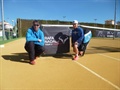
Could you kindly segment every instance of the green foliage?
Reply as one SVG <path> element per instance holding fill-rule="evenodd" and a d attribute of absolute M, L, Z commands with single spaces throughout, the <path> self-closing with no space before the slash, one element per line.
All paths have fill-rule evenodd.
<path fill-rule="evenodd" d="M 0 37 L 0 45 L 13 41 L 19 39 L 17 38 L 8 40 L 4 40 L 3 42 L 2 37 Z"/>

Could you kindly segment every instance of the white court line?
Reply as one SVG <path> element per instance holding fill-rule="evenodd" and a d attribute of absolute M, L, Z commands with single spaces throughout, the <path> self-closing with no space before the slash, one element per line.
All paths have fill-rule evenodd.
<path fill-rule="evenodd" d="M 4 48 L 4 45 L 0 45 L 0 48 Z"/>
<path fill-rule="evenodd" d="M 101 76 L 90 69 L 80 63 L 76 61 L 73 61 L 84 68 L 90 72 L 104 81 L 108 83 L 117 89 L 120 90 L 120 87 L 119 87 L 106 79 Z"/>
<path fill-rule="evenodd" d="M 106 55 L 97 53 L 98 54 L 102 56 L 104 56 L 115 60 L 120 61 L 120 59 L 116 58 Z"/>
<path fill-rule="evenodd" d="M 98 53 L 96 53 L 96 54 L 106 57 L 119 61 L 120 61 L 120 59 L 113 57 L 106 55 Z M 91 51 L 91 53 L 92 53 L 92 52 Z"/>

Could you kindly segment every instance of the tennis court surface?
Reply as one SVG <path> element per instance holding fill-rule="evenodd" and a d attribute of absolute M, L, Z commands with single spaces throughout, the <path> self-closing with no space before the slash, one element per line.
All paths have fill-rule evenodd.
<path fill-rule="evenodd" d="M 88 46 L 86 53 L 84 57 L 80 57 L 79 60 L 75 61 L 72 60 L 73 53 L 71 49 L 69 54 L 65 54 L 60 56 L 43 56 L 37 59 L 36 61 L 36 65 L 30 65 L 28 62 L 28 56 L 25 50 L 24 49 L 25 38 L 22 38 L 6 44 L 5 43 L 5 47 L 1 48 L 0 49 L 1 56 L 0 57 L 0 90 L 120 90 L 120 39 L 116 39 L 114 40 L 111 38 L 108 39 L 104 38 L 92 38 Z"/>

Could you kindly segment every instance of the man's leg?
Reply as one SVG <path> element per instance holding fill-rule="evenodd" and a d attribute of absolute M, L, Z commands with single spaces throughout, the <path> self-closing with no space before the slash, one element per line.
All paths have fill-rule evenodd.
<path fill-rule="evenodd" d="M 78 45 L 74 45 L 73 49 L 75 53 L 75 55 L 78 55 Z"/>
<path fill-rule="evenodd" d="M 72 59 L 77 60 L 78 58 L 79 51 L 78 48 L 78 44 L 74 44 L 73 47 L 73 49 L 75 53 L 75 57 Z"/>
<path fill-rule="evenodd" d="M 40 56 L 45 50 L 43 46 L 37 45 L 35 45 L 35 58 Z"/>
<path fill-rule="evenodd" d="M 25 46 L 26 51 L 28 52 L 29 58 L 30 61 L 34 61 L 35 57 L 35 51 L 34 46 L 35 48 L 34 42 L 30 41 L 26 43 Z"/>

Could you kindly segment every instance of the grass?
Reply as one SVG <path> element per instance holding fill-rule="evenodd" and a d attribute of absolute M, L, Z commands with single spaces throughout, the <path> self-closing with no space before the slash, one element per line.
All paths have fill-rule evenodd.
<path fill-rule="evenodd" d="M 16 38 L 8 40 L 2 40 L 2 37 L 0 37 L 0 45 L 13 41 L 18 39 L 20 38 Z"/>

